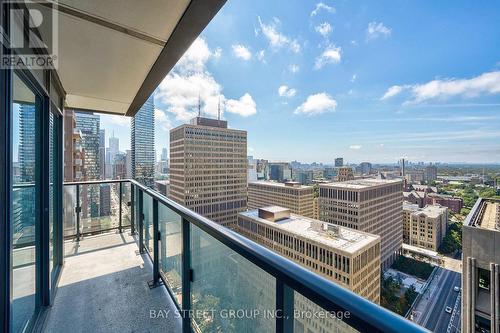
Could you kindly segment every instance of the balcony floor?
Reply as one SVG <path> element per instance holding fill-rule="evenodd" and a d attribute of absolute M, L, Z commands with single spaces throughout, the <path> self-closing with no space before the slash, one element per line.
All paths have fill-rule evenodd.
<path fill-rule="evenodd" d="M 43 332 L 93 332 L 181 332 L 181 321 L 174 315 L 175 307 L 166 290 L 162 286 L 150 290 L 146 282 L 152 279 L 152 266 L 146 255 L 141 256 L 136 253 L 138 249 L 134 239 L 127 231 L 122 234 L 114 233 L 88 237 L 78 243 L 73 241 L 65 243 L 65 266 L 62 273 L 53 306 L 48 311 Z M 165 310 L 171 313 L 167 318 L 155 319 L 150 319 L 150 310 Z"/>

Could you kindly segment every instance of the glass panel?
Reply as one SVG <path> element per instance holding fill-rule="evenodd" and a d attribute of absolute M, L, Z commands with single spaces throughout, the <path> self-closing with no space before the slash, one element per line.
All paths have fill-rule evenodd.
<path fill-rule="evenodd" d="M 37 215 L 37 198 L 36 194 L 39 190 L 39 185 L 36 181 L 37 159 L 39 159 L 37 146 L 38 142 L 36 121 L 38 109 L 35 103 L 35 95 L 14 73 L 13 98 L 13 159 L 12 164 L 13 176 L 12 207 L 13 211 L 12 222 L 12 240 L 13 250 L 12 261 L 13 279 L 12 302 L 12 332 L 22 332 L 29 324 L 34 315 L 37 308 L 36 293 L 36 231 L 38 222 Z"/>
<path fill-rule="evenodd" d="M 194 316 L 193 325 L 197 326 L 193 331 L 210 332 L 275 332 L 275 278 L 270 275 L 195 226 L 191 224 L 191 257 L 194 280 L 191 285 L 192 291 L 191 299 Z"/>
<path fill-rule="evenodd" d="M 122 226 L 125 227 L 129 227 L 131 224 L 131 206 L 127 205 L 129 204 L 127 203 L 131 201 L 131 184 L 129 183 L 122 183 Z"/>
<path fill-rule="evenodd" d="M 353 328 L 342 320 L 349 317 L 351 313 L 337 312 L 331 312 L 326 310 L 296 291 L 294 291 L 294 333 L 323 332 L 359 332 Z"/>
<path fill-rule="evenodd" d="M 105 183 L 103 184 L 80 185 L 80 193 L 81 213 L 80 217 L 81 231 L 83 234 L 96 233 L 119 227 L 119 183 Z"/>
<path fill-rule="evenodd" d="M 159 243 L 159 265 L 161 272 L 166 280 L 168 287 L 176 298 L 178 305 L 182 305 L 182 219 L 178 214 L 159 202 L 159 230 L 161 235 L 161 239 Z"/>
<path fill-rule="evenodd" d="M 76 205 L 76 185 L 65 185 L 63 189 L 63 234 L 65 238 L 76 236 L 76 211 L 75 213 Z"/>
<path fill-rule="evenodd" d="M 49 114 L 49 270 L 51 273 L 51 277 L 50 281 L 52 281 L 54 271 L 53 271 L 55 259 L 54 242 L 54 229 L 55 219 L 57 215 L 55 197 L 57 193 L 57 164 L 58 166 L 57 147 L 56 119 L 52 111 Z"/>
<path fill-rule="evenodd" d="M 153 257 L 153 234 L 154 236 L 153 227 L 153 201 L 152 197 L 145 193 L 143 193 L 143 212 L 144 216 L 143 229 L 143 241 L 145 249 L 150 253 L 151 257 Z"/>

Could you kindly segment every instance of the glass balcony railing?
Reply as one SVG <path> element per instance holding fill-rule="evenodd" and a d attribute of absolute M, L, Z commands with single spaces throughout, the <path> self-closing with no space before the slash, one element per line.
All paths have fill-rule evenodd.
<path fill-rule="evenodd" d="M 83 235 L 130 227 L 133 233 L 137 231 L 137 239 L 140 252 L 148 255 L 153 265 L 153 285 L 164 285 L 176 305 L 177 315 L 182 319 L 184 332 L 425 332 L 425 329 L 379 306 L 230 230 L 197 214 L 133 180 L 117 180 L 65 184 L 65 237 L 79 237 Z"/>

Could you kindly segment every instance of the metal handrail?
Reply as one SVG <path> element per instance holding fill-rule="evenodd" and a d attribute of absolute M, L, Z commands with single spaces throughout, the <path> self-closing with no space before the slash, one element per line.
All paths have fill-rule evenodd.
<path fill-rule="evenodd" d="M 327 311 L 345 311 L 350 313 L 350 317 L 342 319 L 345 323 L 362 332 L 428 332 L 425 328 L 421 327 L 410 321 L 330 281 L 294 262 L 213 221 L 208 219 L 134 180 L 119 180 L 111 182 L 129 182 L 148 195 L 179 215 L 185 220 L 199 228 L 254 264 L 291 288 L 309 299 Z M 108 181 L 89 182 L 65 183 L 65 185 L 80 185 L 100 183 Z"/>

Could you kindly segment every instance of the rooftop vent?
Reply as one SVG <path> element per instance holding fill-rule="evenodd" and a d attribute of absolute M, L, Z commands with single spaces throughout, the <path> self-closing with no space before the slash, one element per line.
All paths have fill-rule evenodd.
<path fill-rule="evenodd" d="M 298 187 L 302 184 L 300 182 L 292 181 L 288 181 L 284 183 L 286 185 L 284 186 L 291 187 Z"/>

